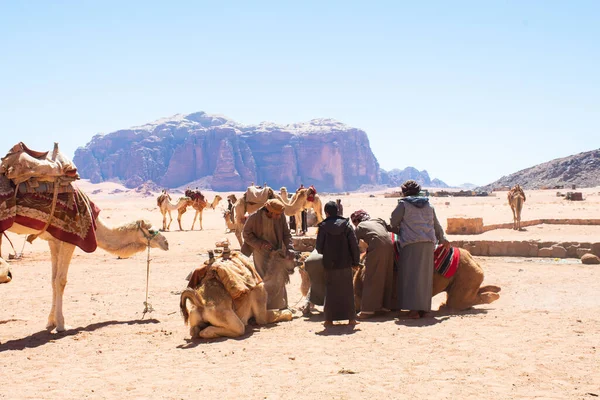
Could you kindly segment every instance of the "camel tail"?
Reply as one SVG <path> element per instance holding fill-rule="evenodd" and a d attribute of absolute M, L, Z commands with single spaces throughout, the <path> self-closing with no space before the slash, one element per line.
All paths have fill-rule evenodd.
<path fill-rule="evenodd" d="M 182 315 L 184 319 L 184 324 L 188 325 L 189 313 L 187 307 L 187 300 L 189 300 L 197 307 L 201 306 L 200 300 L 199 302 L 198 296 L 195 290 L 191 288 L 186 288 L 182 293 L 180 299 L 180 310 Z"/>

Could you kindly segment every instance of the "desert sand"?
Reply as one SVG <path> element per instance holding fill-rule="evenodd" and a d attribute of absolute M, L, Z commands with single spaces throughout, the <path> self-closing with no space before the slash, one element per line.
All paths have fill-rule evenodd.
<path fill-rule="evenodd" d="M 46 242 L 39 240 L 25 246 L 23 259 L 11 263 L 14 281 L 0 286 L 0 399 L 79 399 L 84 398 L 229 399 L 238 398 L 261 399 L 297 398 L 352 399 L 378 398 L 467 399 L 493 398 L 502 399 L 592 399 L 600 395 L 600 266 L 583 266 L 578 259 L 500 258 L 476 257 L 486 272 L 485 282 L 502 286 L 501 298 L 496 303 L 453 314 L 434 311 L 429 319 L 401 320 L 392 315 L 363 322 L 354 329 L 341 326 L 324 332 L 320 314 L 305 319 L 297 312 L 293 321 L 261 327 L 250 326 L 241 339 L 191 340 L 179 312 L 178 303 L 188 272 L 204 261 L 215 241 L 227 237 L 237 247 L 234 234 L 225 234 L 225 226 L 220 210 L 205 210 L 202 230 L 178 232 L 176 221 L 165 234 L 171 246 L 168 252 L 152 249 L 149 288 L 153 312 L 143 315 L 146 284 L 146 253 L 120 260 L 100 249 L 90 255 L 77 249 L 72 262 L 64 298 L 64 315 L 69 329 L 61 334 L 44 330 L 51 300 L 49 251 Z M 102 210 L 101 215 L 114 225 L 144 217 L 160 228 L 162 219 L 154 197 L 146 197 L 112 183 L 93 185 L 83 181 L 79 184 Z M 556 197 L 556 191 L 528 191 L 522 219 L 544 218 L 597 218 L 600 214 L 600 188 L 584 189 L 585 202 L 570 202 Z M 448 217 L 483 217 L 485 225 L 513 221 L 504 191 L 495 196 L 471 198 L 432 198 L 442 225 Z M 496 240 L 528 239 L 600 242 L 600 226 L 554 226 L 539 225 L 521 232 L 505 229 L 478 235 L 477 239 Z M 388 218 L 398 199 L 359 193 L 341 196 L 323 196 L 325 200 L 341 198 L 347 215 L 358 208 L 366 209 L 372 216 Z M 300 301 L 299 274 L 295 273 L 288 288 L 290 304 L 297 307 Z M 183 218 L 184 229 L 190 229 L 193 214 L 191 208 Z M 19 252 L 25 238 L 8 233 Z M 4 257 L 13 252 L 6 239 L 1 246 Z M 443 293 L 434 299 L 434 310 L 443 299 Z M 210 201 L 214 193 L 206 192 Z"/>

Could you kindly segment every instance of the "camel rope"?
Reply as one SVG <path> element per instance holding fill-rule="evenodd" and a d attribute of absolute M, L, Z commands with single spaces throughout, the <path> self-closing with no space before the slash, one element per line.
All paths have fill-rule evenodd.
<path fill-rule="evenodd" d="M 149 284 L 149 280 L 150 260 L 151 262 L 150 253 L 150 243 L 153 238 L 158 234 L 158 230 L 155 234 L 146 235 L 145 231 L 142 229 L 140 224 L 137 225 L 147 239 L 147 271 L 146 290 L 146 294 L 144 303 L 144 308 L 143 312 L 142 319 L 144 318 L 146 313 L 152 313 L 153 309 L 152 305 L 148 302 Z"/>

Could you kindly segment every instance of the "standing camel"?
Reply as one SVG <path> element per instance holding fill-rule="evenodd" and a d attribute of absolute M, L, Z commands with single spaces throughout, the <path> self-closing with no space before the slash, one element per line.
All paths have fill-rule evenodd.
<path fill-rule="evenodd" d="M 181 217 L 182 213 L 179 211 L 183 208 L 184 209 L 193 202 L 190 197 L 180 197 L 176 204 L 171 203 L 171 199 L 168 193 L 164 192 L 157 198 L 157 204 L 160 210 L 163 217 L 163 224 L 162 231 L 166 231 L 170 229 L 172 218 L 171 211 L 178 210 L 178 219 L 179 229 L 183 231 L 181 224 Z M 167 212 L 170 220 L 167 226 L 166 218 Z"/>
<path fill-rule="evenodd" d="M 106 225 L 99 216 L 95 221 L 96 227 L 96 239 L 98 247 L 123 258 L 129 257 L 150 247 L 168 250 L 168 240 L 146 220 L 134 221 L 114 228 Z M 49 331 L 55 328 L 57 332 L 65 331 L 65 324 L 62 307 L 64 290 L 67 282 L 67 275 L 72 256 L 76 246 L 72 244 L 56 239 L 46 231 L 38 237 L 48 241 L 52 265 L 52 304 L 46 327 Z M 15 223 L 7 230 L 19 234 L 40 234 L 39 230 Z"/>
<path fill-rule="evenodd" d="M 187 206 L 192 206 L 195 211 L 195 213 L 192 225 L 191 230 L 194 230 L 194 226 L 197 218 L 199 222 L 200 230 L 203 230 L 202 221 L 202 216 L 203 210 L 207 207 L 214 210 L 222 198 L 220 195 L 215 195 L 213 201 L 209 205 L 204 199 L 198 198 L 189 202 L 182 207 L 178 209 L 178 221 L 180 221 L 182 216 L 187 210 Z M 180 227 L 181 230 L 181 224 Z"/>
<path fill-rule="evenodd" d="M 288 193 L 286 187 L 280 188 L 281 200 L 286 206 L 285 214 L 288 216 L 294 216 L 296 221 L 301 221 L 301 212 L 312 208 L 314 211 L 317 219 L 317 223 L 323 222 L 323 208 L 321 200 L 318 194 L 314 194 L 314 197 L 312 201 L 307 200 L 310 188 L 306 189 L 306 188 L 300 190 L 288 201 Z M 301 223 L 296 223 L 296 235 L 300 229 L 301 231 Z M 297 201 L 298 197 L 302 199 L 301 201 Z M 291 207 L 293 203 L 296 206 Z"/>
<path fill-rule="evenodd" d="M 246 213 L 251 214 L 255 212 L 261 208 L 268 199 L 271 199 L 276 197 L 275 193 L 271 188 L 267 188 L 268 193 L 266 201 L 255 203 L 246 201 L 246 194 L 235 200 L 233 208 L 235 225 L 235 234 L 241 247 L 242 243 L 243 245 L 242 232 L 245 221 L 245 217 Z M 230 195 L 228 198 L 235 199 L 235 195 Z"/>
<path fill-rule="evenodd" d="M 523 189 L 522 189 L 518 183 L 507 193 L 508 201 L 512 211 L 513 215 L 513 223 L 514 221 L 513 230 L 521 230 L 521 213 L 523 205 L 526 199 Z"/>

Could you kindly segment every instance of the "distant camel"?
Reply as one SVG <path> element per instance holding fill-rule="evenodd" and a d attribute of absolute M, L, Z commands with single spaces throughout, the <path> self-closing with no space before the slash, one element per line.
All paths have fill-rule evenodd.
<path fill-rule="evenodd" d="M 187 206 L 192 206 L 196 212 L 195 213 L 192 225 L 191 230 L 194 230 L 194 226 L 197 218 L 199 222 L 200 230 L 203 230 L 202 221 L 202 213 L 205 208 L 215 209 L 219 202 L 223 198 L 219 195 L 215 195 L 213 201 L 209 204 L 202 198 L 197 198 L 189 202 L 183 207 L 178 209 L 178 221 L 180 221 L 182 216 L 187 210 Z"/>
<path fill-rule="evenodd" d="M 160 210 L 163 217 L 163 222 L 162 231 L 166 231 L 170 229 L 172 218 L 171 211 L 176 210 L 180 211 L 181 209 L 186 207 L 191 204 L 192 200 L 188 197 L 180 197 L 176 204 L 171 203 L 171 198 L 169 194 L 163 191 L 157 199 L 157 204 Z M 181 214 L 178 215 L 178 219 L 179 229 L 183 231 L 181 224 Z M 166 220 L 167 212 L 170 220 L 167 225 Z"/>
<path fill-rule="evenodd" d="M 527 200 L 523 190 L 518 183 L 508 192 L 507 198 L 513 214 L 513 223 L 514 221 L 513 230 L 521 230 L 521 214 L 523 203 Z"/>

